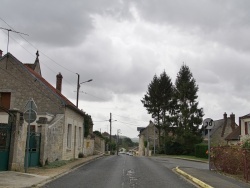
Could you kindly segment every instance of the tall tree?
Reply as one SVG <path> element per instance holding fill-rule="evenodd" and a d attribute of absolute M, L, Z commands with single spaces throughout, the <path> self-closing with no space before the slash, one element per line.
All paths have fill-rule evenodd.
<path fill-rule="evenodd" d="M 176 101 L 175 113 L 177 129 L 178 138 L 180 143 L 183 144 L 185 143 L 185 147 L 187 152 L 192 152 L 195 143 L 201 141 L 201 135 L 199 131 L 199 126 L 202 122 L 203 113 L 203 109 L 198 107 L 197 96 L 198 89 L 198 85 L 196 85 L 196 82 L 188 66 L 183 64 L 178 73 L 177 78 L 175 84 L 175 103 Z"/>
<path fill-rule="evenodd" d="M 153 79 L 150 84 L 149 84 L 147 93 L 146 93 L 141 101 L 146 109 L 147 109 L 148 113 L 151 114 L 153 119 L 156 120 L 156 121 L 159 126 L 160 122 L 160 117 L 161 107 L 160 92 L 159 86 L 160 82 L 158 77 L 155 74 L 153 78 Z"/>
<path fill-rule="evenodd" d="M 144 97 L 141 101 L 146 109 L 147 109 L 148 113 L 152 115 L 152 117 L 155 121 L 158 129 L 159 138 L 160 138 L 161 138 L 161 131 L 163 127 L 165 131 L 166 130 L 165 128 L 171 124 L 167 123 L 169 124 L 165 123 L 170 121 L 169 114 L 171 107 L 170 103 L 171 103 L 172 96 L 173 92 L 173 86 L 170 77 L 166 74 L 165 69 L 162 74 L 161 74 L 159 78 L 155 75 L 152 80 L 148 87 L 148 91 Z M 161 145 L 161 139 L 159 139 L 159 144 Z"/>
<path fill-rule="evenodd" d="M 161 150 L 165 152 L 163 153 L 166 153 L 165 148 L 166 148 L 165 143 L 166 145 L 166 139 L 168 136 L 168 134 L 171 130 L 172 121 L 172 117 L 171 113 L 173 106 L 172 97 L 173 99 L 173 92 L 174 90 L 172 82 L 170 78 L 166 73 L 165 70 L 164 70 L 159 79 L 159 89 L 161 92 L 161 123 L 160 127 L 158 126 L 157 128 L 164 131 L 164 137 L 163 135 L 164 141 L 164 149 Z"/>

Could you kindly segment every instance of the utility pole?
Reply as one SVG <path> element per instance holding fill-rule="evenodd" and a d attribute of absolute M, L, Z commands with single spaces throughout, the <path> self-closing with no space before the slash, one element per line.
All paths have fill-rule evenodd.
<path fill-rule="evenodd" d="M 155 124 L 153 124 L 154 126 L 154 156 L 155 154 Z"/>

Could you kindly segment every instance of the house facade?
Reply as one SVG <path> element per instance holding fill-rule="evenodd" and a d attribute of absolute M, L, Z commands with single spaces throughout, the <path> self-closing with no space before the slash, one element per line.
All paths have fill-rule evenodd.
<path fill-rule="evenodd" d="M 240 136 L 240 140 L 242 141 L 248 139 L 250 139 L 250 114 L 246 114 L 248 115 L 245 115 L 241 117 L 239 117 L 239 124 L 241 133 Z"/>
<path fill-rule="evenodd" d="M 146 127 L 139 127 L 136 129 L 140 132 L 139 135 L 139 141 L 138 156 L 150 156 L 153 149 L 154 149 L 154 145 L 157 146 L 159 145 L 159 141 L 158 136 L 159 138 L 158 131 L 158 130 L 152 121 L 150 121 L 148 126 Z"/>
<path fill-rule="evenodd" d="M 35 139 L 36 144 L 39 150 L 39 162 L 42 166 L 43 164 L 57 160 L 66 160 L 78 157 L 79 153 L 83 153 L 84 112 L 80 110 L 61 93 L 62 89 L 62 82 L 63 76 L 59 73 L 56 77 L 56 87 L 54 87 L 50 84 L 42 77 L 39 60 L 39 55 L 37 51 L 37 56 L 35 62 L 32 64 L 24 64 L 17 59 L 13 55 L 9 53 L 3 56 L 0 52 L 0 121 L 1 125 L 8 125 L 10 117 L 8 111 L 13 110 L 17 111 L 20 115 L 20 120 L 17 120 L 19 125 L 18 124 L 17 139 L 20 141 L 16 143 L 15 148 L 21 159 L 17 162 L 16 167 L 11 168 L 11 170 L 23 171 L 24 161 L 28 126 L 28 122 L 23 121 L 22 115 L 25 110 L 25 106 L 31 98 L 35 101 L 37 108 L 37 120 L 30 124 L 30 132 L 34 134 L 40 139 Z M 39 144 L 37 140 L 41 140 Z"/>

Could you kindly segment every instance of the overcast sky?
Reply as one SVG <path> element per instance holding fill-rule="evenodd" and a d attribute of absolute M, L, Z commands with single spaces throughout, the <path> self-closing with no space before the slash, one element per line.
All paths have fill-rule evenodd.
<path fill-rule="evenodd" d="M 138 133 L 135 127 L 146 126 L 151 118 L 140 101 L 145 94 L 148 86 L 155 74 L 159 76 L 164 70 L 172 79 L 173 84 L 180 67 L 184 62 L 189 67 L 199 87 L 198 97 L 199 104 L 204 110 L 205 118 L 209 117 L 215 120 L 222 118 L 225 111 L 228 115 L 234 112 L 238 124 L 238 117 L 248 114 L 250 110 L 250 11 L 250 1 L 246 0 L 119 0 L 42 0 L 38 1 L 30 0 L 1 0 L 0 7 L 0 27 L 11 29 L 30 35 L 20 35 L 10 32 L 9 52 L 23 63 L 34 63 L 36 50 L 40 51 L 40 60 L 43 77 L 55 86 L 56 74 L 61 72 L 63 76 L 63 82 L 62 93 L 75 104 L 76 102 L 77 72 L 82 82 L 93 78 L 92 82 L 81 84 L 79 99 L 79 108 L 91 115 L 94 122 L 94 130 L 109 131 L 109 116 L 112 112 L 113 125 L 111 130 L 114 135 L 120 129 L 123 136 L 137 137 Z M 0 30 L 0 48 L 5 55 L 7 49 L 7 31 Z"/>

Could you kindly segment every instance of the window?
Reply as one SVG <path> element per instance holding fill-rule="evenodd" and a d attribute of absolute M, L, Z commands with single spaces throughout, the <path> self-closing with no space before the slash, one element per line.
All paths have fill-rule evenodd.
<path fill-rule="evenodd" d="M 72 132 L 72 125 L 70 124 L 68 124 L 67 138 L 67 148 L 71 148 L 71 144 Z"/>
<path fill-rule="evenodd" d="M 10 104 L 11 94 L 10 92 L 0 92 L 0 106 L 7 110 L 11 109 L 10 108 Z M 0 110 L 0 112 L 3 112 L 4 111 L 1 107 Z"/>
<path fill-rule="evenodd" d="M 248 124 L 249 123 L 245 122 L 245 135 L 249 134 L 248 133 Z"/>
<path fill-rule="evenodd" d="M 249 135 L 250 126 L 250 122 L 247 122 L 248 125 L 247 130 L 248 128 L 248 133 Z"/>
<path fill-rule="evenodd" d="M 79 131 L 78 135 L 79 133 L 78 143 L 79 141 L 78 146 L 81 147 L 81 142 L 82 142 L 81 138 L 82 134 L 81 127 L 79 127 Z"/>

